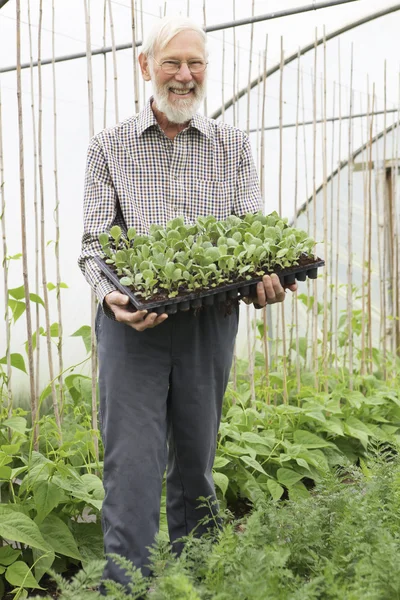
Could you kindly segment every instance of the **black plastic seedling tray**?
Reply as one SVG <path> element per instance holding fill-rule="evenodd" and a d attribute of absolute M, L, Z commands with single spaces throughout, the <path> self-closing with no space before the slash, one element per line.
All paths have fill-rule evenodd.
<path fill-rule="evenodd" d="M 173 314 L 179 311 L 186 311 L 191 308 L 196 309 L 214 304 L 214 302 L 223 303 L 229 300 L 239 299 L 247 296 L 256 297 L 256 285 L 262 280 L 261 276 L 248 280 L 222 285 L 216 288 L 189 293 L 174 298 L 143 302 L 130 288 L 121 284 L 118 276 L 108 264 L 101 258 L 95 256 L 95 261 L 102 271 L 117 288 L 121 292 L 127 295 L 135 308 L 139 310 L 146 310 L 160 314 Z M 326 264 L 321 258 L 314 262 L 304 266 L 296 266 L 287 268 L 277 273 L 282 285 L 288 286 L 298 281 L 304 281 L 308 278 L 314 279 L 318 278 L 318 269 Z"/>

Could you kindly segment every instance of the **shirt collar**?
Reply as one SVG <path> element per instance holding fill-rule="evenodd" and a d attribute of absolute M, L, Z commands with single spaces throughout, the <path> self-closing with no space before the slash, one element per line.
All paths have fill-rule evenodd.
<path fill-rule="evenodd" d="M 151 97 L 147 103 L 142 111 L 138 114 L 137 121 L 137 125 L 136 130 L 139 137 L 143 134 L 144 131 L 153 126 L 159 126 L 151 107 L 151 103 L 154 97 Z M 203 116 L 196 113 L 192 118 L 189 124 L 189 128 L 195 128 L 208 138 L 210 137 L 210 133 L 208 124 L 207 119 Z"/>

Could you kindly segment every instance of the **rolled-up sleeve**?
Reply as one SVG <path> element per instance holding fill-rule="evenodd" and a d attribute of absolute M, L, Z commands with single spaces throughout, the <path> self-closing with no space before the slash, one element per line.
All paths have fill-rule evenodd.
<path fill-rule="evenodd" d="M 232 205 L 232 213 L 238 216 L 241 216 L 247 213 L 255 213 L 263 209 L 263 203 L 259 184 L 259 180 L 251 150 L 250 142 L 248 136 L 243 133 L 243 145 L 239 164 L 236 187 L 235 194 Z"/>
<path fill-rule="evenodd" d="M 117 289 L 101 271 L 94 261 L 94 257 L 103 255 L 98 237 L 102 232 L 109 231 L 116 219 L 117 213 L 117 198 L 107 165 L 103 150 L 96 136 L 91 141 L 88 149 L 84 191 L 84 226 L 81 249 L 81 253 L 78 259 L 78 264 L 83 274 L 95 293 L 100 303 L 104 307 L 103 301 L 107 294 Z M 112 318 L 113 316 L 109 310 L 105 310 L 106 314 Z"/>

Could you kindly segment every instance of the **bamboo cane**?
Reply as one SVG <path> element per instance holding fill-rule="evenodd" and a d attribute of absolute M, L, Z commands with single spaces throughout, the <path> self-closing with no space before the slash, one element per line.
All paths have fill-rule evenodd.
<path fill-rule="evenodd" d="M 52 0 L 52 56 L 53 60 L 52 65 L 53 95 L 53 141 L 54 163 L 55 206 L 54 212 L 55 216 L 56 235 L 55 244 L 56 270 L 56 286 L 57 302 L 58 324 L 58 344 L 57 342 L 59 378 L 58 376 L 59 392 L 59 401 L 62 410 L 64 403 L 64 388 L 63 373 L 64 369 L 63 356 L 63 327 L 61 297 L 61 278 L 60 255 L 60 225 L 59 202 L 58 172 L 57 113 L 56 78 L 54 57 L 55 59 L 55 41 L 54 36 L 55 26 L 55 9 L 54 0 Z"/>
<path fill-rule="evenodd" d="M 263 213 L 265 208 L 265 176 L 264 172 L 265 166 L 265 117 L 266 95 L 266 79 L 267 63 L 268 41 L 268 33 L 266 37 L 265 47 L 263 61 L 263 73 L 262 78 L 263 82 L 262 97 L 261 122 L 260 149 L 260 188 L 263 204 Z M 267 391 L 267 403 L 270 404 L 270 389 L 269 366 L 268 333 L 267 310 L 271 310 L 266 306 L 263 310 L 263 342 L 265 362 L 266 381 Z"/>
<path fill-rule="evenodd" d="M 365 157 L 363 131 L 361 125 L 361 145 L 363 149 L 362 152 L 361 159 L 363 171 L 363 208 L 363 237 L 362 260 L 362 278 L 361 291 L 362 295 L 361 336 L 361 360 L 360 371 L 361 375 L 365 375 L 366 371 L 366 354 L 365 356 L 366 345 L 365 341 L 366 335 L 366 296 L 365 292 L 366 282 L 366 266 L 367 258 L 366 254 L 367 250 L 367 224 L 368 216 L 366 208 L 368 195 L 368 179 L 367 170 L 371 167 L 368 158 L 368 151 L 366 159 Z M 370 116 L 369 80 L 367 75 L 367 139 L 369 130 Z M 362 97 L 360 93 L 360 103 L 362 103 Z"/>
<path fill-rule="evenodd" d="M 372 375 L 373 359 L 372 334 L 372 296 L 371 292 L 372 270 L 372 159 L 373 137 L 374 108 L 375 104 L 375 83 L 373 83 L 372 96 L 372 105 L 369 137 L 370 141 L 369 148 L 369 161 L 370 167 L 368 171 L 368 254 L 367 287 L 367 299 L 368 321 L 368 373 Z"/>
<path fill-rule="evenodd" d="M 305 186 L 306 198 L 309 198 L 308 173 L 307 152 L 307 143 L 305 127 L 303 124 L 303 138 L 304 162 Z M 310 326 L 310 311 L 307 305 L 306 326 L 306 331 L 305 336 L 306 340 L 304 362 L 304 368 L 307 369 L 308 361 L 308 348 L 309 344 L 308 341 Z M 302 101 L 302 118 L 304 124 L 305 121 L 305 111 L 304 88 L 304 83 L 303 74 L 300 73 Z M 310 232 L 310 215 L 309 204 L 307 201 L 306 208 L 307 231 Z M 310 282 L 307 277 L 307 298 L 310 299 Z"/>
<path fill-rule="evenodd" d="M 389 272 L 391 290 L 392 294 L 391 300 L 392 336 L 392 348 L 393 366 L 395 363 L 395 358 L 397 354 L 398 345 L 397 340 L 397 331 L 398 331 L 396 319 L 397 315 L 397 301 L 396 278 L 396 260 L 395 258 L 397 253 L 396 246 L 396 206 L 395 185 L 395 181 L 397 177 L 397 173 L 395 174 L 393 166 L 391 166 L 387 171 L 388 185 L 389 207 L 390 242 L 390 274 Z M 393 164 L 393 158 L 395 154 L 395 135 L 392 133 L 392 150 L 391 155 Z M 394 368 L 392 376 L 396 377 Z"/>
<path fill-rule="evenodd" d="M 97 460 L 99 459 L 98 438 L 96 432 L 98 430 L 97 415 L 97 356 L 95 332 L 95 320 L 97 307 L 95 294 L 92 290 L 91 295 L 91 364 L 92 390 L 92 421 L 94 453 Z M 90 0 L 83 0 L 85 16 L 86 34 L 87 73 L 88 91 L 89 121 L 89 135 L 91 138 L 94 134 L 93 85 L 91 51 L 91 39 L 90 16 Z"/>
<path fill-rule="evenodd" d="M 108 94 L 107 71 L 107 57 L 105 53 L 103 56 L 104 61 L 103 63 L 104 67 L 103 71 L 104 77 L 103 91 L 104 89 L 103 104 L 103 128 L 107 128 L 107 106 Z M 106 46 L 107 18 L 107 4 L 108 0 L 104 0 L 103 17 L 103 46 Z"/>
<path fill-rule="evenodd" d="M 333 363 L 333 341 L 335 333 L 334 328 L 333 297 L 333 286 L 332 284 L 334 268 L 334 211 L 333 209 L 334 205 L 333 201 L 334 195 L 334 177 L 331 177 L 330 194 L 330 271 L 329 276 L 331 281 L 329 298 L 330 310 L 330 328 L 329 351 L 329 369 L 332 369 Z M 334 171 L 335 143 L 336 126 L 334 122 L 332 122 L 332 139 L 331 162 L 331 173 L 335 172 Z M 336 115 L 336 83 L 334 80 L 333 85 L 333 98 L 332 115 Z"/>
<path fill-rule="evenodd" d="M 317 195 L 316 178 L 317 135 L 316 119 L 317 115 L 317 45 L 318 35 L 317 28 L 315 33 L 314 56 L 313 90 L 313 113 L 314 117 L 313 128 L 313 237 L 316 241 L 316 233 L 317 229 L 316 224 Z M 312 342 L 313 355 L 312 363 L 313 363 L 315 386 L 317 390 L 319 386 L 318 369 L 318 309 L 317 286 L 316 280 L 313 280 L 313 344 Z"/>
<path fill-rule="evenodd" d="M 339 311 L 338 297 L 339 287 L 339 258 L 340 236 L 340 198 L 341 176 L 341 156 L 342 134 L 342 88 L 341 65 L 341 53 L 340 40 L 338 40 L 338 64 L 339 106 L 339 120 L 338 143 L 338 161 L 337 184 L 337 193 L 336 202 L 337 206 L 336 215 L 336 253 L 335 286 L 335 364 L 336 374 L 339 370 L 338 357 L 338 333 Z"/>
<path fill-rule="evenodd" d="M 2 263 L 3 269 L 4 293 L 5 310 L 4 315 L 6 330 L 6 365 L 7 387 L 7 411 L 8 417 L 12 417 L 12 408 L 13 404 L 12 387 L 11 348 L 11 318 L 8 303 L 8 264 L 9 264 L 7 248 L 6 227 L 6 213 L 5 190 L 4 168 L 3 149 L 2 109 L 1 86 L 0 89 L 0 185 L 1 207 L 1 219 L 2 235 L 3 257 Z"/>
<path fill-rule="evenodd" d="M 377 243 L 378 259 L 378 277 L 380 289 L 380 298 L 379 313 L 380 317 L 379 330 L 379 350 L 383 353 L 383 345 L 385 334 L 385 320 L 382 318 L 385 311 L 384 306 L 385 298 L 384 289 L 385 283 L 383 271 L 382 243 L 382 239 L 384 223 L 382 217 L 384 208 L 381 205 L 380 199 L 382 190 L 382 178 L 380 173 L 378 170 L 375 174 L 375 190 L 376 212 Z M 380 163 L 380 153 L 379 149 L 380 143 L 375 144 L 376 159 L 378 166 Z M 386 354 L 385 357 L 385 363 L 382 367 L 385 380 L 387 371 L 386 362 Z M 375 123 L 375 135 L 378 136 L 378 121 L 376 118 Z"/>
<path fill-rule="evenodd" d="M 143 0 L 140 0 L 140 10 L 141 18 L 140 16 L 141 24 L 141 39 L 144 40 L 144 29 L 143 8 Z M 142 77 L 142 93 L 143 103 L 145 103 L 146 99 L 146 90 L 145 81 Z"/>
<path fill-rule="evenodd" d="M 325 25 L 323 31 L 323 58 L 324 64 L 323 87 L 323 142 L 322 146 L 323 166 L 323 217 L 324 239 L 324 254 L 327 264 L 329 264 L 328 245 L 328 218 L 327 179 L 328 177 L 327 168 L 327 90 L 326 37 Z M 324 312 L 323 325 L 323 354 L 324 382 L 325 392 L 328 392 L 328 361 L 327 357 L 328 343 L 328 271 L 325 267 L 323 280 L 324 284 L 323 289 L 323 308 Z"/>
<path fill-rule="evenodd" d="M 36 125 L 35 97 L 34 90 L 33 58 L 32 45 L 31 19 L 30 10 L 30 0 L 28 0 L 28 27 L 29 37 L 30 59 L 30 77 L 31 105 L 33 140 L 34 183 L 34 225 L 35 247 L 35 293 L 39 295 L 40 266 L 39 243 L 39 220 L 38 197 L 38 184 L 37 179 L 38 167 L 37 148 Z M 35 380 L 36 388 L 36 398 L 39 398 L 40 376 L 40 351 L 41 347 L 40 324 L 40 307 L 38 302 L 35 306 L 36 333 L 35 337 L 36 353 L 36 376 Z"/>
<path fill-rule="evenodd" d="M 388 283 L 390 287 L 390 278 L 387 277 L 387 263 L 386 263 L 388 248 L 387 237 L 387 233 L 389 226 L 387 211 L 386 187 L 383 189 L 383 211 L 384 215 L 383 234 L 383 253 L 382 274 L 383 284 L 381 289 L 383 305 L 383 327 L 382 331 L 383 345 L 383 362 L 384 376 L 386 381 L 388 375 L 386 367 L 387 361 L 387 298 L 386 287 Z M 383 167 L 385 175 L 383 185 L 386 186 L 386 173 L 387 147 L 387 82 L 386 61 L 385 59 L 384 66 L 384 125 L 383 148 Z"/>
<path fill-rule="evenodd" d="M 29 283 L 27 257 L 26 222 L 25 194 L 24 153 L 23 128 L 22 93 L 21 76 L 21 34 L 20 0 L 16 0 L 16 36 L 17 86 L 18 121 L 19 137 L 19 154 L 20 186 L 21 228 L 22 262 L 26 310 L 25 309 L 26 318 L 28 345 L 28 363 L 30 390 L 31 413 L 33 432 L 33 448 L 38 451 L 38 438 L 39 434 L 37 400 L 35 386 L 34 361 L 32 338 L 32 322 L 29 289 Z"/>
<path fill-rule="evenodd" d="M 254 35 L 254 24 L 251 24 L 250 44 L 249 65 L 248 83 L 247 96 L 247 121 L 246 126 L 247 134 L 249 134 L 250 124 L 250 106 L 251 86 L 252 76 L 251 78 L 252 66 L 253 43 Z M 252 17 L 254 17 L 254 0 L 252 0 Z"/>
<path fill-rule="evenodd" d="M 399 290 L 400 280 L 400 261 L 399 238 L 399 220 L 398 217 L 395 221 L 396 233 L 395 247 L 396 251 L 395 256 L 395 269 L 396 281 L 395 286 L 397 299 L 396 308 L 396 337 L 397 341 L 396 346 L 396 355 L 399 356 L 400 352 L 400 294 Z M 400 73 L 399 78 L 398 101 L 397 105 L 398 109 L 396 131 L 396 146 L 394 166 L 395 185 L 394 188 L 394 198 L 398 198 L 398 185 L 399 163 L 399 148 L 400 142 L 399 137 L 400 109 Z M 395 215 L 399 213 L 399 207 L 395 205 Z M 392 362 L 395 366 L 395 361 Z"/>
<path fill-rule="evenodd" d="M 62 438 L 60 413 L 55 383 L 52 349 L 52 341 L 50 319 L 50 309 L 48 297 L 46 258 L 45 206 L 43 170 L 43 146 L 42 141 L 43 129 L 42 86 L 41 63 L 41 44 L 42 22 L 43 11 L 42 6 L 43 0 L 40 0 L 39 9 L 38 50 L 38 112 L 39 116 L 38 123 L 38 164 L 39 182 L 40 204 L 40 232 L 41 262 L 42 282 L 46 330 L 47 356 L 51 385 L 52 405 L 60 442 Z"/>
<path fill-rule="evenodd" d="M 108 0 L 109 17 L 110 25 L 111 38 L 112 50 L 113 66 L 114 80 L 114 88 L 115 120 L 117 124 L 119 121 L 119 111 L 118 88 L 118 84 L 117 61 L 116 48 L 115 39 L 113 19 L 111 0 Z M 88 0 L 89 4 L 90 6 L 90 0 Z"/>
<path fill-rule="evenodd" d="M 261 52 L 259 52 L 258 57 L 258 66 L 259 80 L 257 88 L 257 114 L 256 121 L 257 125 L 256 130 L 257 128 L 256 135 L 256 164 L 259 164 L 260 160 L 260 115 L 261 85 L 262 81 L 261 64 Z"/>
<path fill-rule="evenodd" d="M 132 31 L 132 39 L 133 61 L 133 77 L 134 91 L 135 113 L 138 114 L 139 112 L 139 89 L 138 66 L 137 56 L 136 39 L 136 20 L 135 16 L 136 12 L 135 0 L 131 0 L 131 9 Z"/>
<path fill-rule="evenodd" d="M 233 28 L 233 92 L 232 105 L 233 119 L 233 123 L 235 126 L 237 122 L 236 119 L 236 75 L 237 71 L 236 60 L 236 28 Z M 236 0 L 233 0 L 233 22 L 236 18 Z"/>
<path fill-rule="evenodd" d="M 263 77 L 262 105 L 261 118 L 261 130 L 260 153 L 260 188 L 263 201 L 263 205 L 265 208 L 265 175 L 264 171 L 265 159 L 265 116 L 266 94 L 266 74 L 267 62 L 268 40 L 268 33 L 266 36 L 266 43 L 264 52 Z"/>
<path fill-rule="evenodd" d="M 203 18 L 204 28 L 206 28 L 207 24 L 206 5 L 206 0 L 203 0 Z M 204 105 L 203 103 L 204 109 L 204 114 L 206 117 L 208 113 L 207 104 L 207 96 L 205 96 L 204 101 Z"/>
<path fill-rule="evenodd" d="M 296 102 L 296 118 L 295 141 L 295 181 L 294 204 L 294 227 L 297 223 L 298 199 L 298 183 L 299 161 L 299 122 L 300 100 L 300 87 L 301 53 L 299 47 L 298 58 L 297 87 Z M 292 313 L 292 323 L 294 320 L 295 328 L 296 374 L 296 380 L 297 392 L 299 395 L 301 382 L 300 375 L 300 356 L 299 333 L 298 303 L 297 296 L 297 291 L 292 300 L 292 309 L 294 306 L 294 316 Z M 292 336 L 293 328 L 291 328 L 291 333 L 290 348 L 292 348 Z"/>
<path fill-rule="evenodd" d="M 225 84 L 225 50 L 226 52 L 225 43 L 225 31 L 223 31 L 222 38 L 222 76 L 221 91 L 222 111 L 221 115 L 223 123 L 225 120 L 225 108 L 224 106 L 225 102 L 224 100 L 225 96 L 224 92 Z"/>
<path fill-rule="evenodd" d="M 279 135 L 279 196 L 279 214 L 282 215 L 282 199 L 283 193 L 282 188 L 283 180 L 283 86 L 284 64 L 284 57 L 283 36 L 281 36 L 281 58 L 280 81 L 279 113 L 279 122 L 280 126 Z M 287 381 L 287 355 L 285 321 L 285 306 L 282 301 L 280 308 L 281 308 L 282 332 L 282 348 L 283 370 L 283 402 L 286 404 L 288 400 Z M 279 327 L 279 321 L 277 318 L 277 323 Z"/>
<path fill-rule="evenodd" d="M 352 137 L 353 133 L 352 126 L 353 98 L 353 74 L 354 62 L 353 53 L 354 51 L 352 43 L 351 50 L 350 92 L 350 107 L 348 153 L 349 158 L 348 167 L 348 240 L 347 287 L 347 309 L 348 331 L 349 368 L 350 380 L 349 384 L 351 389 L 353 389 L 353 338 L 352 315 L 353 306 L 352 297 L 352 228 L 352 219 L 353 215 L 352 208 L 353 195 L 352 184 L 353 167 L 352 144 Z"/>
<path fill-rule="evenodd" d="M 190 13 L 190 0 L 187 0 L 187 17 L 189 17 Z"/>

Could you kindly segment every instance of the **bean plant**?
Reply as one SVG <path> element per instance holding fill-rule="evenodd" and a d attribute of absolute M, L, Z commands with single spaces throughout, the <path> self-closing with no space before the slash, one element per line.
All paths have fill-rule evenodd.
<path fill-rule="evenodd" d="M 134 228 L 127 229 L 126 235 L 119 226 L 112 227 L 109 232 L 102 233 L 99 237 L 106 262 L 116 270 L 122 285 L 134 288 L 136 294 L 146 300 L 158 294 L 172 298 L 183 292 L 194 292 L 201 289 L 212 289 L 230 282 L 249 280 L 262 275 L 297 265 L 302 257 L 313 258 L 314 241 L 306 232 L 289 226 L 286 219 L 281 219 L 277 212 L 265 216 L 260 212 L 239 217 L 232 215 L 223 221 L 218 221 L 214 216 L 198 217 L 194 223 L 185 224 L 183 217 L 178 217 L 168 222 L 165 228 L 156 224 L 151 224 L 148 235 L 138 235 Z"/>

